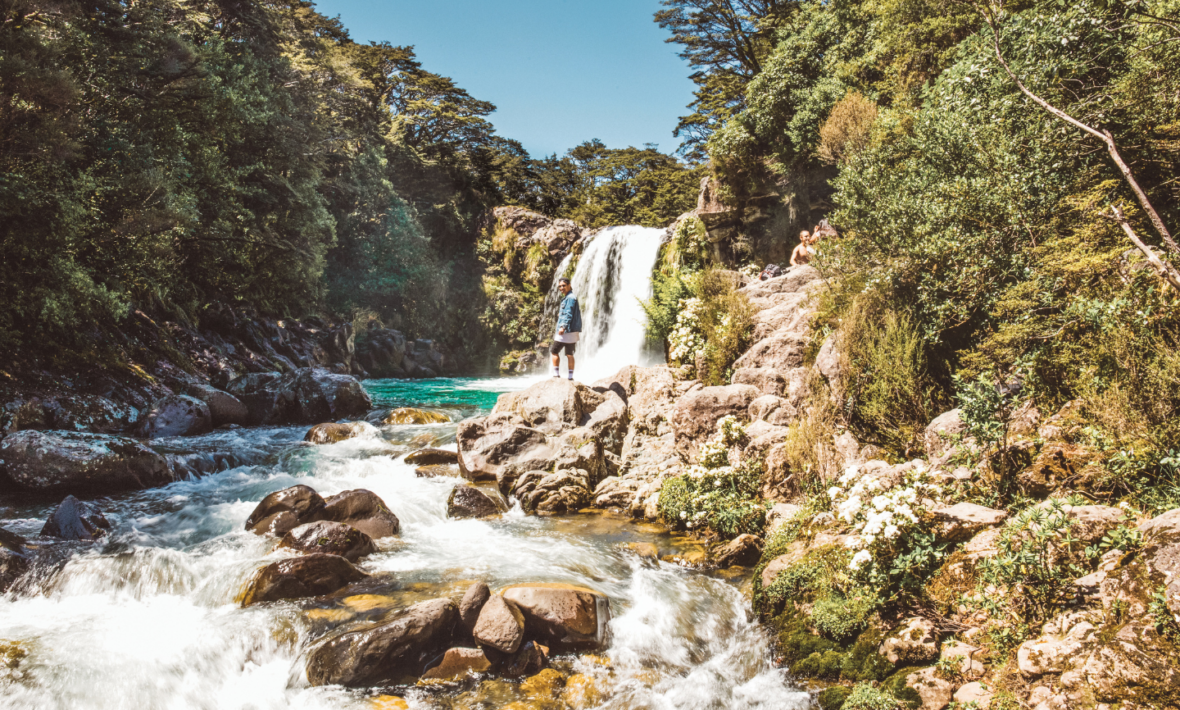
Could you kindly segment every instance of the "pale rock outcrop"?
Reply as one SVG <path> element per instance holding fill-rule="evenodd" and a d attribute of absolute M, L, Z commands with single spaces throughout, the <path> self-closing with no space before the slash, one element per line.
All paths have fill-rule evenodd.
<path fill-rule="evenodd" d="M 906 685 L 916 691 L 922 702 L 919 710 L 942 710 L 948 706 L 953 698 L 954 684 L 940 677 L 936 668 L 930 667 L 906 676 Z"/>
<path fill-rule="evenodd" d="M 924 441 L 927 457 L 932 460 L 937 458 L 946 452 L 953 450 L 956 438 L 965 434 L 966 428 L 962 420 L 958 409 L 954 409 L 940 415 L 930 422 L 925 431 Z"/>
<path fill-rule="evenodd" d="M 1035 677 L 1049 673 L 1060 673 L 1070 669 L 1072 660 L 1091 644 L 1092 638 L 1097 630 L 1095 626 L 1087 621 L 1082 621 L 1060 634 L 1058 626 L 1060 622 L 1047 624 L 1044 634 L 1037 639 L 1024 642 L 1017 651 L 1018 668 L 1027 676 Z"/>
<path fill-rule="evenodd" d="M 733 415 L 743 420 L 747 419 L 750 405 L 762 393 L 751 385 L 727 385 L 701 388 L 688 393 L 677 401 L 673 417 L 673 423 L 677 451 L 691 459 L 695 458 L 697 447 L 715 434 L 717 422 L 724 417 Z"/>
<path fill-rule="evenodd" d="M 951 506 L 934 509 L 931 514 L 936 524 L 936 531 L 939 539 L 944 541 L 959 542 L 969 540 L 982 530 L 999 526 L 1010 516 L 1006 511 L 992 509 L 972 503 L 962 502 Z"/>
<path fill-rule="evenodd" d="M 923 617 L 913 617 L 902 622 L 900 626 L 890 633 L 881 645 L 879 653 L 895 665 L 917 665 L 935 659 L 939 652 L 937 632 L 933 623 Z"/>

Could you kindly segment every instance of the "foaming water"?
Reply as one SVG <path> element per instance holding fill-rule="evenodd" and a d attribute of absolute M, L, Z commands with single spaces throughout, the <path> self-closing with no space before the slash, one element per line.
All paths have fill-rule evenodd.
<path fill-rule="evenodd" d="M 257 568 L 282 556 L 272 541 L 244 531 L 244 521 L 266 493 L 303 482 L 325 495 L 364 487 L 381 496 L 402 522 L 401 535 L 378 541 L 379 551 L 359 563 L 372 577 L 365 589 L 386 612 L 432 597 L 461 595 L 470 581 L 483 580 L 494 588 L 518 582 L 549 581 L 586 585 L 610 596 L 613 615 L 608 671 L 573 658 L 561 662 L 599 678 L 607 693 L 602 708 L 807 708 L 810 699 L 770 662 L 768 637 L 748 616 L 748 601 L 732 583 L 663 563 L 644 563 L 621 547 L 627 541 L 653 542 L 666 554 L 687 542 L 655 527 L 610 514 L 585 514 L 556 518 L 528 517 L 515 510 L 495 520 L 449 520 L 445 503 L 458 478 L 419 478 L 402 459 L 407 441 L 424 433 L 453 441 L 454 425 L 378 427 L 356 439 L 318 447 L 301 442 L 305 427 L 255 429 L 166 442 L 168 448 L 243 447 L 254 451 L 263 462 L 156 489 L 98 499 L 114 530 L 98 544 L 62 543 L 50 547 L 58 558 L 16 592 L 0 598 L 0 652 L 16 643 L 25 655 L 11 671 L 0 661 L 0 706 L 7 708 L 366 708 L 366 692 L 307 686 L 302 659 L 307 647 L 337 627 L 373 619 L 364 608 L 342 597 L 238 607 L 234 599 Z M 382 407 L 435 403 L 443 411 L 487 412 L 488 399 L 467 400 L 523 387 L 527 378 L 420 383 L 366 382 Z M 33 537 L 55 502 L 40 501 L 7 508 L 1 524 Z M 413 708 L 470 708 L 460 688 L 447 691 L 403 690 Z"/>

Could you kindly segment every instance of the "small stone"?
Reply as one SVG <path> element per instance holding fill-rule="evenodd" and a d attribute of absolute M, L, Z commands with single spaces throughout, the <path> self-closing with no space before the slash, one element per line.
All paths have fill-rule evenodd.
<path fill-rule="evenodd" d="M 324 507 L 313 518 L 330 521 L 348 525 L 375 539 L 397 535 L 400 530 L 400 522 L 381 498 L 372 492 L 364 489 L 345 490 L 326 499 Z"/>
<path fill-rule="evenodd" d="M 915 665 L 932 660 L 938 656 L 938 640 L 934 625 L 928 620 L 921 617 L 914 617 L 906 620 L 885 639 L 880 648 L 880 654 L 895 665 Z"/>
<path fill-rule="evenodd" d="M 41 531 L 41 535 L 55 537 L 68 540 L 93 540 L 103 535 L 111 526 L 97 506 L 83 502 L 71 495 L 63 500 L 50 516 Z"/>
<path fill-rule="evenodd" d="M 398 408 L 390 412 L 383 420 L 383 424 L 394 425 L 415 425 L 447 423 L 452 420 L 444 414 L 413 408 Z"/>
<path fill-rule="evenodd" d="M 369 699 L 368 704 L 371 710 L 409 710 L 409 705 L 404 699 L 396 696 L 386 695 L 382 695 Z"/>
<path fill-rule="evenodd" d="M 469 631 L 474 629 L 483 606 L 490 597 L 490 590 L 484 582 L 478 582 L 471 585 L 467 590 L 459 605 L 459 613 L 463 624 Z"/>
<path fill-rule="evenodd" d="M 426 671 L 423 675 L 423 679 L 448 680 L 456 679 L 471 673 L 483 673 L 488 671 L 492 668 L 492 664 L 482 650 L 477 648 L 452 648 L 447 650 L 440 664 Z"/>
<path fill-rule="evenodd" d="M 434 448 L 425 448 L 411 453 L 405 456 L 404 462 L 411 465 L 418 466 L 449 465 L 458 465 L 458 452 Z"/>
<path fill-rule="evenodd" d="M 260 569 L 247 585 L 238 599 L 243 607 L 257 603 L 299 598 L 321 596 L 334 593 L 351 583 L 369 577 L 342 557 L 328 554 L 312 554 L 273 563 Z"/>
<path fill-rule="evenodd" d="M 954 685 L 938 675 L 936 668 L 930 667 L 906 676 L 906 685 L 916 691 L 921 699 L 922 704 L 919 710 L 942 710 L 952 701 Z"/>
<path fill-rule="evenodd" d="M 472 632 L 476 641 L 480 646 L 488 647 L 505 654 L 515 653 L 519 648 L 524 638 L 525 626 L 524 616 L 515 604 L 499 595 L 494 595 L 489 598 L 482 608 Z"/>
<path fill-rule="evenodd" d="M 352 562 L 377 550 L 376 546 L 368 535 L 348 525 L 329 521 L 319 521 L 299 526 L 286 533 L 278 545 L 305 553 L 322 553 L 338 555 Z"/>
<path fill-rule="evenodd" d="M 654 562 L 659 560 L 659 549 L 653 543 L 632 542 L 624 544 L 625 549 L 644 560 Z"/>
<path fill-rule="evenodd" d="M 447 513 L 448 517 L 459 519 L 468 518 L 483 518 L 496 516 L 502 513 L 502 509 L 494 499 L 476 487 L 464 484 L 460 484 L 453 489 L 447 501 Z"/>
<path fill-rule="evenodd" d="M 314 489 L 305 485 L 297 485 L 268 494 L 255 508 L 246 521 L 245 528 L 257 534 L 268 533 L 282 535 L 298 525 L 300 520 L 311 517 L 325 506 L 325 501 Z M 281 513 L 288 513 L 279 524 L 279 517 Z"/>
<path fill-rule="evenodd" d="M 327 444 L 336 443 L 360 436 L 375 427 L 365 422 L 349 422 L 347 423 L 327 423 L 314 426 L 305 434 L 304 441 L 316 444 Z"/>
<path fill-rule="evenodd" d="M 756 565 L 761 556 L 762 548 L 762 541 L 757 537 L 750 534 L 742 534 L 716 550 L 715 555 L 717 567 L 724 568 L 735 566 L 750 567 Z"/>
<path fill-rule="evenodd" d="M 969 706 L 969 704 L 974 703 L 974 707 L 980 710 L 987 710 L 995 693 L 979 682 L 971 682 L 959 688 L 953 695 L 953 699 L 956 704 L 961 707 Z"/>
<path fill-rule="evenodd" d="M 461 477 L 461 472 L 457 466 L 442 464 L 422 466 L 415 468 L 415 475 L 420 478 L 453 477 Z"/>

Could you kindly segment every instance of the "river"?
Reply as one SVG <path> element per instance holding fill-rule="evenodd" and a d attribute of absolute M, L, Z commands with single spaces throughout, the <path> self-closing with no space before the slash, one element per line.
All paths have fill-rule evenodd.
<path fill-rule="evenodd" d="M 609 672 L 573 656 L 555 661 L 563 668 L 596 672 L 608 693 L 603 708 L 806 708 L 810 702 L 770 660 L 769 637 L 748 615 L 747 578 L 695 572 L 667 562 L 647 563 L 622 547 L 627 542 L 653 542 L 666 555 L 694 544 L 653 525 L 609 514 L 583 514 L 557 518 L 527 517 L 516 508 L 497 520 L 450 520 L 445 513 L 447 495 L 459 478 L 418 478 L 401 455 L 424 444 L 453 448 L 456 423 L 379 427 L 375 435 L 317 447 L 301 442 L 307 426 L 242 429 L 156 443 L 167 451 L 221 450 L 248 453 L 262 462 L 159 488 L 97 499 L 113 528 L 99 544 L 57 543 L 62 561 L 23 593 L 0 598 L 0 667 L 0 706 L 11 708 L 366 708 L 376 692 L 307 686 L 301 657 L 311 643 L 343 624 L 356 623 L 431 597 L 460 596 L 471 581 L 483 580 L 493 588 L 528 580 L 586 585 L 610 596 L 613 614 Z M 380 541 L 380 551 L 360 561 L 361 568 L 377 575 L 361 594 L 239 607 L 233 600 L 256 569 L 274 559 L 273 540 L 244 531 L 244 522 L 262 496 L 300 482 L 325 494 L 365 487 L 382 497 L 402 522 L 401 536 Z M 444 412 L 456 420 L 488 412 L 500 392 L 521 388 L 528 378 L 366 381 L 376 408 L 374 420 L 394 406 L 416 405 Z M 457 687 L 391 688 L 414 708 L 493 708 L 517 698 L 515 684 L 468 682 Z M 34 539 L 57 501 L 0 498 L 0 526 Z"/>

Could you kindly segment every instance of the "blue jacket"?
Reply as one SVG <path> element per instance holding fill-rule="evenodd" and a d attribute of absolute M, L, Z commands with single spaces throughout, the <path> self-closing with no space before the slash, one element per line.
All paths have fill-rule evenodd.
<path fill-rule="evenodd" d="M 574 332 L 581 332 L 582 328 L 582 321 L 580 309 L 577 298 L 571 293 L 562 300 L 557 325 L 558 329 L 565 328 L 565 332 L 569 333 Z"/>

